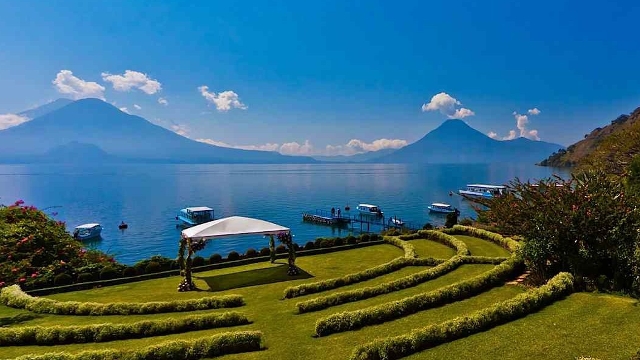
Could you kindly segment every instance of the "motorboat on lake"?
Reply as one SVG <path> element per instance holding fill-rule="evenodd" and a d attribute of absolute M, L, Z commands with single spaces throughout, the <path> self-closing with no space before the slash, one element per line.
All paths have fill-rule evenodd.
<path fill-rule="evenodd" d="M 466 189 L 460 189 L 458 194 L 465 196 L 485 198 L 491 198 L 503 195 L 505 194 L 507 189 L 506 186 L 497 185 L 475 184 L 468 184 Z"/>
<path fill-rule="evenodd" d="M 356 209 L 362 214 L 364 215 L 375 216 L 383 216 L 383 213 L 379 207 L 375 205 L 367 204 L 359 204 Z"/>
<path fill-rule="evenodd" d="M 81 240 L 86 240 L 90 239 L 99 238 L 101 233 L 102 229 L 101 225 L 97 223 L 91 223 L 87 224 L 83 224 L 78 226 L 74 229 L 73 234 L 74 239 Z"/>
<path fill-rule="evenodd" d="M 180 226 L 187 227 L 193 226 L 215 220 L 214 217 L 214 210 L 208 207 L 201 206 L 199 207 L 189 207 L 181 209 L 175 219 L 178 220 Z"/>
<path fill-rule="evenodd" d="M 391 218 L 390 219 L 390 223 L 391 223 L 396 226 L 404 226 L 405 224 L 406 223 L 402 220 L 397 218 L 398 217 L 393 217 Z"/>
<path fill-rule="evenodd" d="M 428 208 L 430 212 L 439 213 L 446 213 L 444 214 L 454 213 L 456 210 L 451 205 L 443 203 L 433 203 L 426 208 Z"/>

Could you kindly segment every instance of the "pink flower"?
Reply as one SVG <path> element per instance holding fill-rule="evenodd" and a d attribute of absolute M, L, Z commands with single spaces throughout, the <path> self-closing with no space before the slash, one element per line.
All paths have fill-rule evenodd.
<path fill-rule="evenodd" d="M 19 279 L 19 282 L 25 282 L 26 280 L 27 279 L 23 277 Z"/>
<path fill-rule="evenodd" d="M 14 204 L 14 206 L 19 206 L 25 203 L 24 202 L 23 200 L 17 200 Z"/>
<path fill-rule="evenodd" d="M 18 272 L 19 269 L 17 268 L 12 268 L 12 272 L 14 273 Z"/>
<path fill-rule="evenodd" d="M 5 286 L 6 285 L 5 282 L 0 282 L 0 288 Z"/>
<path fill-rule="evenodd" d="M 64 260 L 60 260 L 60 264 L 63 265 L 67 264 L 66 263 Z"/>
<path fill-rule="evenodd" d="M 38 276 L 38 274 L 37 273 L 33 273 L 32 275 L 31 273 L 31 278 L 34 278 Z"/>

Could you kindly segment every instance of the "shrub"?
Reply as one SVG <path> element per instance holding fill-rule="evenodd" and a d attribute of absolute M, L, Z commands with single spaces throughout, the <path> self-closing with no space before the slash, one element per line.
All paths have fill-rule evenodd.
<path fill-rule="evenodd" d="M 126 267 L 123 271 L 123 276 L 126 277 L 131 277 L 136 276 L 138 275 L 137 270 L 133 267 Z"/>
<path fill-rule="evenodd" d="M 233 261 L 238 260 L 240 259 L 240 255 L 236 251 L 232 251 L 228 254 L 227 258 L 229 261 Z"/>
<path fill-rule="evenodd" d="M 320 244 L 319 244 L 321 248 L 326 248 L 333 247 L 335 244 L 335 239 L 325 238 L 321 240 Z"/>
<path fill-rule="evenodd" d="M 375 234 L 370 234 L 370 241 L 376 241 L 380 240 L 380 236 L 381 235 L 373 233 Z"/>
<path fill-rule="evenodd" d="M 350 236 L 346 238 L 346 240 L 347 244 L 352 245 L 357 244 L 358 242 L 358 238 L 351 236 Z"/>
<path fill-rule="evenodd" d="M 334 241 L 334 246 L 341 246 L 345 244 L 345 240 L 339 237 L 337 237 Z"/>
<path fill-rule="evenodd" d="M 93 274 L 87 273 L 80 273 L 77 278 L 77 282 L 80 283 L 90 282 L 94 280 L 94 278 Z M 64 285 L 72 283 L 70 282 L 66 283 L 59 283 L 59 285 Z M 55 277 L 57 278 L 58 276 L 65 275 L 67 274 L 61 274 Z M 54 280 L 54 283 L 56 283 L 56 280 Z"/>
<path fill-rule="evenodd" d="M 149 274 L 154 273 L 160 272 L 162 270 L 161 266 L 158 262 L 152 261 L 150 262 L 149 262 L 145 268 L 145 273 Z"/>
<path fill-rule="evenodd" d="M 396 237 L 386 236 L 382 238 L 386 242 L 392 245 L 400 248 L 404 250 L 404 257 L 407 258 L 417 258 L 418 256 L 413 246 L 409 243 Z"/>
<path fill-rule="evenodd" d="M 516 251 L 520 248 L 520 244 L 516 241 L 511 238 L 505 237 L 499 234 L 485 230 L 472 227 L 459 225 L 455 225 L 452 229 L 445 229 L 441 232 L 449 234 L 462 234 L 475 237 L 486 240 L 490 241 L 512 252 Z"/>
<path fill-rule="evenodd" d="M 456 212 L 452 212 L 454 213 L 448 213 L 446 216 L 445 224 L 445 228 L 450 228 L 457 224 L 458 222 L 458 213 Z"/>
<path fill-rule="evenodd" d="M 100 273 L 100 279 L 103 280 L 115 279 L 115 278 L 119 277 L 119 272 L 113 267 L 105 267 Z"/>
<path fill-rule="evenodd" d="M 63 273 L 56 275 L 54 278 L 54 284 L 55 286 L 68 285 L 72 283 L 73 279 L 71 275 L 64 273 Z"/>
<path fill-rule="evenodd" d="M 316 247 L 316 248 L 320 248 L 322 246 L 320 246 L 323 240 L 327 239 L 326 238 L 320 237 L 315 239 L 314 243 Z"/>
<path fill-rule="evenodd" d="M 334 333 L 358 329 L 362 327 L 379 324 L 413 314 L 420 311 L 474 296 L 502 282 L 514 274 L 520 268 L 521 260 L 513 255 L 509 260 L 478 276 L 441 288 L 437 290 L 408 297 L 398 301 L 389 302 L 355 311 L 349 311 L 338 313 L 319 319 L 316 323 L 316 335 L 325 336 Z"/>
<path fill-rule="evenodd" d="M 315 243 L 310 241 L 306 243 L 304 247 L 305 250 L 310 250 L 315 249 Z"/>
<path fill-rule="evenodd" d="M 165 302 L 127 303 L 123 302 L 111 303 L 80 302 L 72 301 L 59 301 L 51 299 L 31 296 L 22 291 L 18 285 L 14 285 L 0 289 L 0 303 L 13 308 L 23 309 L 37 313 L 64 315 L 133 315 L 152 314 L 174 312 L 183 312 L 221 308 L 236 307 L 244 305 L 244 299 L 238 295 L 227 295 L 185 300 L 177 300 Z"/>
<path fill-rule="evenodd" d="M 350 302 L 358 301 L 416 286 L 420 284 L 443 275 L 455 269 L 463 263 L 463 257 L 457 256 L 432 268 L 407 276 L 388 282 L 374 286 L 361 288 L 343 292 L 336 293 L 326 296 L 308 300 L 296 304 L 299 313 L 303 313 L 322 310 L 334 306 Z"/>
<path fill-rule="evenodd" d="M 255 249 L 251 248 L 250 248 L 246 250 L 245 255 L 248 258 L 252 258 L 257 256 L 258 254 L 258 253 Z"/>
<path fill-rule="evenodd" d="M 464 218 L 459 221 L 459 225 L 466 226 L 472 226 L 473 224 L 473 220 L 470 218 Z"/>
<path fill-rule="evenodd" d="M 397 359 L 443 343 L 448 342 L 486 330 L 507 322 L 520 318 L 540 309 L 571 292 L 573 285 L 573 277 L 567 273 L 561 273 L 543 286 L 519 295 L 513 298 L 474 312 L 468 315 L 444 322 L 413 330 L 407 334 L 375 340 L 369 343 L 358 346 L 353 352 L 350 359 L 369 359 L 373 360 L 388 359 Z"/>
<path fill-rule="evenodd" d="M 270 254 L 270 252 L 269 248 L 265 247 L 261 249 L 259 254 L 261 255 L 259 256 L 269 256 Z"/>
<path fill-rule="evenodd" d="M 464 242 L 448 234 L 445 229 L 444 231 L 426 230 L 421 230 L 416 235 L 410 235 L 419 238 L 426 239 L 438 242 L 442 244 L 450 247 L 456 250 L 457 255 L 465 256 L 470 254 L 469 250 Z"/>
<path fill-rule="evenodd" d="M 68 353 L 62 352 L 39 355 L 23 355 L 13 360 L 62 360 L 112 359 L 125 360 L 161 360 L 184 359 L 197 359 L 208 358 L 237 353 L 261 350 L 262 333 L 258 331 L 240 331 L 238 332 L 227 332 L 189 340 L 171 340 L 148 346 L 143 348 L 123 350 L 110 349 L 104 350 L 90 350 L 77 353 Z"/>
<path fill-rule="evenodd" d="M 368 234 L 362 234 L 360 237 L 360 241 L 363 242 L 367 242 L 371 240 L 371 236 Z"/>
<path fill-rule="evenodd" d="M 0 346 L 16 346 L 35 345 L 44 346 L 98 342 L 143 338 L 225 327 L 249 324 L 249 320 L 242 314 L 235 312 L 225 312 L 227 313 L 196 315 L 179 318 L 169 318 L 154 320 L 145 320 L 133 323 L 116 324 L 110 323 L 85 325 L 59 326 L 52 328 L 40 326 L 30 326 L 6 328 L 0 328 Z"/>
<path fill-rule="evenodd" d="M 205 264 L 205 259 L 201 256 L 195 256 L 192 260 L 192 265 L 193 267 L 204 266 Z"/>
<path fill-rule="evenodd" d="M 425 223 L 427 224 L 423 225 L 422 229 L 425 230 L 430 230 L 434 229 L 434 226 L 430 223 Z"/>
<path fill-rule="evenodd" d="M 286 246 L 281 244 L 276 247 L 276 253 L 284 253 L 288 250 L 286 250 Z"/>
<path fill-rule="evenodd" d="M 217 254 L 212 254 L 209 258 L 209 262 L 210 264 L 214 264 L 218 263 L 222 261 L 222 257 L 221 255 L 216 253 Z"/>
<path fill-rule="evenodd" d="M 294 242 L 293 245 L 294 250 L 297 251 L 301 250 L 301 248 L 298 244 Z"/>

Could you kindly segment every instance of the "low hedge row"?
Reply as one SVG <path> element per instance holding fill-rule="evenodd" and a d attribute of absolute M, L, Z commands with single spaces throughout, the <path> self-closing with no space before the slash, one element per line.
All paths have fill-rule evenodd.
<path fill-rule="evenodd" d="M 288 287 L 284 290 L 284 298 L 287 299 L 325 291 L 360 282 L 375 278 L 398 270 L 410 265 L 410 263 L 405 257 L 399 257 L 389 262 L 361 271 L 361 272 L 349 274 L 344 276 L 311 283 L 306 283 L 294 286 Z"/>
<path fill-rule="evenodd" d="M 466 264 L 492 264 L 496 265 L 508 260 L 510 258 L 504 257 L 499 257 L 477 256 L 466 256 L 464 257 L 463 257 L 465 265 Z"/>
<path fill-rule="evenodd" d="M 444 229 L 443 232 L 450 234 L 462 234 L 475 237 L 486 240 L 490 241 L 512 252 L 516 251 L 520 248 L 520 244 L 516 241 L 508 237 L 503 237 L 502 235 L 485 230 L 467 226 L 458 225 L 454 225 L 451 229 Z"/>
<path fill-rule="evenodd" d="M 435 241 L 452 248 L 456 250 L 457 255 L 464 256 L 469 255 L 470 253 L 465 243 L 462 241 L 454 237 L 444 233 L 440 231 L 432 230 L 421 230 L 414 234 L 406 235 L 399 237 L 402 239 L 408 240 L 419 239 L 425 239 Z"/>
<path fill-rule="evenodd" d="M 317 311 L 342 304 L 366 299 L 416 286 L 420 284 L 443 275 L 455 269 L 459 266 L 464 263 L 463 258 L 459 256 L 456 256 L 451 259 L 432 268 L 407 276 L 375 286 L 361 288 L 337 293 L 297 303 L 296 306 L 299 313 L 304 313 Z"/>
<path fill-rule="evenodd" d="M 93 342 L 104 342 L 118 340 L 133 339 L 182 333 L 186 332 L 249 324 L 249 320 L 242 314 L 235 312 L 227 312 L 217 314 L 195 315 L 177 319 L 173 318 L 140 321 L 135 323 L 113 324 L 109 323 L 99 324 L 68 326 L 32 326 L 0 328 L 0 346 L 16 346 L 37 345 L 41 346 L 86 343 Z"/>
<path fill-rule="evenodd" d="M 261 350 L 262 335 L 261 331 L 243 331 L 241 332 L 228 332 L 191 340 L 175 340 L 167 341 L 140 349 L 124 350 L 109 349 L 101 350 L 84 351 L 77 353 L 68 353 L 62 352 L 39 355 L 23 355 L 13 360 L 142 360 L 197 360 L 231 354 Z"/>
<path fill-rule="evenodd" d="M 350 360 L 388 360 L 401 358 L 434 346 L 478 333 L 519 318 L 538 310 L 570 293 L 573 287 L 573 277 L 568 273 L 560 273 L 543 286 L 519 295 L 511 299 L 498 303 L 465 316 L 444 322 L 413 330 L 405 335 L 380 339 L 359 346 L 353 351 Z"/>
<path fill-rule="evenodd" d="M 398 301 L 389 302 L 359 310 L 337 313 L 320 319 L 316 322 L 315 329 L 316 336 L 324 336 L 335 333 L 358 329 L 362 327 L 378 324 L 393 320 L 424 310 L 445 304 L 450 302 L 462 300 L 478 294 L 502 282 L 514 274 L 522 264 L 521 258 L 513 255 L 509 260 L 478 276 L 441 288 L 437 290 L 408 297 Z"/>
<path fill-rule="evenodd" d="M 388 243 L 404 250 L 404 257 L 409 259 L 414 258 L 418 258 L 418 256 L 413 245 L 403 240 L 398 237 L 388 236 L 383 236 L 383 240 Z"/>
<path fill-rule="evenodd" d="M 41 313 L 61 315 L 116 315 L 149 314 L 176 312 L 182 312 L 223 308 L 238 307 L 244 305 L 244 298 L 239 295 L 230 295 L 164 302 L 129 303 L 123 302 L 107 303 L 65 301 L 57 301 L 51 299 L 31 296 L 22 291 L 18 285 L 13 285 L 0 290 L 0 303 L 9 307 L 28 310 L 37 313 Z"/>

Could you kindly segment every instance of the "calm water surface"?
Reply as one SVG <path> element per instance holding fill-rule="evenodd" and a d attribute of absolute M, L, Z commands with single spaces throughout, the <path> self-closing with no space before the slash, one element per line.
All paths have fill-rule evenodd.
<path fill-rule="evenodd" d="M 448 193 L 471 183 L 503 184 L 516 177 L 524 180 L 545 178 L 555 174 L 567 176 L 567 171 L 527 165 L 426 165 L 386 164 L 256 165 L 127 165 L 98 166 L 52 165 L 0 165 L 0 203 L 8 204 L 21 199 L 50 213 L 57 212 L 55 218 L 66 222 L 69 231 L 81 223 L 96 222 L 103 224 L 102 239 L 88 245 L 115 254 L 118 260 L 129 264 L 156 254 L 173 257 L 177 254 L 180 230 L 176 228 L 175 215 L 179 209 L 188 206 L 208 206 L 214 208 L 216 217 L 237 215 L 260 218 L 291 228 L 297 243 L 302 244 L 321 236 L 346 236 L 349 230 L 302 223 L 302 211 L 343 207 L 350 204 L 352 214 L 358 202 L 380 205 L 387 216 L 396 216 L 408 222 L 442 224 L 444 216 L 429 214 L 426 207 L 433 202 L 446 202 L 460 209 L 463 217 L 473 216 L 474 212 L 466 201 L 457 196 L 450 197 Z M 268 245 L 268 241 L 260 236 L 246 236 L 211 241 L 199 255 L 206 256 L 216 252 L 225 255 L 232 250 L 242 252 L 251 247 L 258 250 Z M 122 231 L 116 227 L 122 221 L 128 222 L 129 229 Z"/>

